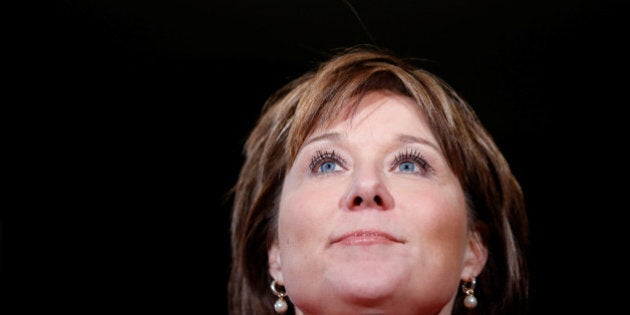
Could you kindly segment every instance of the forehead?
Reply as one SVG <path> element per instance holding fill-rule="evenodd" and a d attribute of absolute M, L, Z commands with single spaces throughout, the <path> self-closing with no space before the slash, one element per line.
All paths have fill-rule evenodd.
<path fill-rule="evenodd" d="M 346 93 L 337 91 L 328 97 L 320 96 L 314 98 L 309 97 L 298 105 L 290 127 L 288 143 L 286 148 L 289 154 L 288 166 L 290 167 L 298 153 L 308 139 L 328 131 L 331 127 L 345 121 L 356 123 L 359 113 L 363 107 L 369 107 L 376 108 L 380 106 L 386 108 L 397 101 L 408 105 L 409 115 L 420 118 L 429 131 L 434 129 L 426 115 L 424 107 L 419 100 L 409 95 L 403 90 L 397 89 L 378 88 Z M 377 104 L 378 106 L 371 106 Z"/>
<path fill-rule="evenodd" d="M 398 126 L 395 124 L 404 124 L 404 126 L 414 126 L 421 127 L 423 132 L 430 132 L 426 126 L 427 121 L 425 116 L 415 100 L 409 97 L 389 91 L 378 90 L 368 92 L 360 97 L 356 97 L 346 102 L 338 107 L 336 115 L 332 115 L 331 118 L 325 121 L 322 119 L 312 130 L 307 137 L 308 138 L 327 130 L 336 129 L 344 129 L 347 131 L 357 128 L 363 127 L 367 128 L 378 127 L 382 125 L 390 125 L 394 128 L 403 126 Z"/>

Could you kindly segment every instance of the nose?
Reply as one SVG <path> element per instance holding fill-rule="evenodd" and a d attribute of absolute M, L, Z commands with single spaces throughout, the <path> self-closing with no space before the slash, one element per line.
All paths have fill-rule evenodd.
<path fill-rule="evenodd" d="M 394 205 L 394 200 L 390 192 L 381 177 L 376 173 L 372 173 L 368 174 L 364 172 L 360 174 L 355 174 L 352 184 L 345 198 L 344 202 L 347 208 L 351 210 L 371 209 L 382 210 L 392 209 Z"/>

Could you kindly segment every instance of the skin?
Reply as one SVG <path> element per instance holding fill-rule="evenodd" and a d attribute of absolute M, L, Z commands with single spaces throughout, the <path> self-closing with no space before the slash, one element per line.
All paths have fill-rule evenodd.
<path fill-rule="evenodd" d="M 385 91 L 372 91 L 363 98 L 356 112 L 314 132 L 305 142 L 284 181 L 279 208 L 278 238 L 268 251 L 271 276 L 284 286 L 298 314 L 450 314 L 461 280 L 468 280 L 481 272 L 488 254 L 478 235 L 468 227 L 465 196 L 457 177 L 450 169 L 424 116 L 410 98 Z"/>

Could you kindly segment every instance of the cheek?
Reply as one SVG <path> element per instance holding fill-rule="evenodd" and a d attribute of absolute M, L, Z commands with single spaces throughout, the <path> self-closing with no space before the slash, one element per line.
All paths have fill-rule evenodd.
<path fill-rule="evenodd" d="M 427 237 L 440 241 L 460 243 L 464 246 L 467 233 L 467 212 L 465 200 L 463 192 L 455 187 L 429 187 L 417 188 L 413 190 L 404 189 L 397 194 L 397 205 L 405 215 L 409 221 L 414 223 L 411 229 L 421 226 L 423 228 L 415 230 Z"/>
<path fill-rule="evenodd" d="M 318 235 L 324 235 L 328 220 L 333 216 L 335 211 L 338 211 L 336 197 L 342 188 L 327 184 L 324 188 L 320 185 L 307 185 L 288 182 L 284 185 L 291 188 L 283 190 L 280 201 L 278 235 L 281 246 L 301 246 L 310 241 L 312 242 L 318 240 Z"/>
<path fill-rule="evenodd" d="M 314 281 L 311 276 L 321 274 L 324 267 L 322 260 L 312 258 L 315 257 L 322 257 L 330 234 L 330 230 L 334 225 L 331 221 L 338 209 L 335 200 L 335 191 L 339 192 L 341 188 L 328 186 L 317 189 L 308 187 L 304 185 L 292 185 L 290 189 L 282 192 L 279 209 L 278 236 L 278 244 L 282 263 L 281 267 L 287 290 L 291 289 L 291 285 L 296 283 L 309 283 Z M 310 270 L 306 275 L 303 270 Z"/>

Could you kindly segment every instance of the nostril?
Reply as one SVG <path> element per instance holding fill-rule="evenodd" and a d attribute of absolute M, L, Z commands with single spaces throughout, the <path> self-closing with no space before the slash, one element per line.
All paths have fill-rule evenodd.
<path fill-rule="evenodd" d="M 362 202 L 362 198 L 357 196 L 358 197 L 355 197 L 353 201 L 354 205 L 360 205 Z"/>
<path fill-rule="evenodd" d="M 374 197 L 374 199 L 375 203 L 379 206 L 382 206 L 383 204 L 382 198 L 381 197 L 377 195 L 377 196 Z"/>

